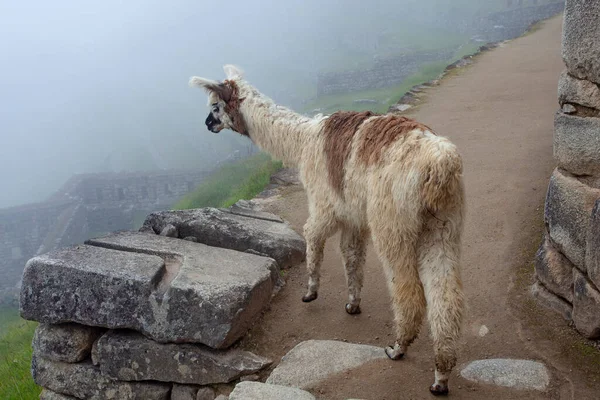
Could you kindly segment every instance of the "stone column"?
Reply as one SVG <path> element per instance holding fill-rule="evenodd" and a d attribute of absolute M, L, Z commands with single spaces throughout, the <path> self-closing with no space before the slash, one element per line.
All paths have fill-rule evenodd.
<path fill-rule="evenodd" d="M 600 233 L 600 2 L 595 0 L 566 0 L 562 44 L 562 56 L 567 68 L 560 76 L 558 88 L 558 97 L 560 108 L 555 117 L 554 156 L 558 164 L 550 180 L 545 208 L 545 237 L 536 257 L 536 283 L 533 291 L 540 301 L 560 312 L 568 319 L 572 319 L 578 331 L 591 340 L 600 338 Z"/>

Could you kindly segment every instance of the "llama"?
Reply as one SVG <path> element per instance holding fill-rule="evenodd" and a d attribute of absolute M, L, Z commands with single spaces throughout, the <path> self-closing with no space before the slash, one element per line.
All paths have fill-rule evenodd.
<path fill-rule="evenodd" d="M 379 115 L 368 112 L 337 112 L 329 116 L 306 117 L 278 105 L 245 81 L 240 70 L 228 64 L 224 68 L 227 78 L 222 82 L 196 77 L 190 78 L 190 85 L 205 88 L 209 97 L 210 112 L 204 123 L 213 134 L 228 128 L 250 138 L 258 146 L 286 164 L 297 166 L 308 198 L 309 216 L 304 228 L 307 250 L 308 290 L 302 301 L 309 302 L 317 299 L 321 266 L 325 241 L 337 231 L 341 229 L 341 249 L 348 287 L 348 302 L 344 308 L 348 314 L 359 314 L 366 242 L 370 237 L 384 269 L 392 303 L 397 335 L 395 344 L 384 349 L 390 359 L 401 359 L 418 334 L 426 311 L 434 346 L 435 360 L 435 381 L 429 390 L 434 394 L 448 394 L 448 378 L 456 362 L 456 350 L 463 312 L 463 295 L 459 264 L 464 201 L 461 158 L 455 146 L 448 140 L 435 134 L 430 128 L 409 118 L 393 115 Z"/>

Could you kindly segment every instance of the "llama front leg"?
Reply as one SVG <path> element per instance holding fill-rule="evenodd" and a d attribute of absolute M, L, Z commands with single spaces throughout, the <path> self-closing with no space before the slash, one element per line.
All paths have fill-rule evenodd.
<path fill-rule="evenodd" d="M 341 238 L 341 242 L 340 246 L 345 270 L 348 289 L 349 300 L 345 307 L 347 314 L 359 314 L 361 311 L 360 307 L 361 295 L 361 291 L 363 284 L 363 267 L 365 262 L 366 250 L 366 233 L 362 230 L 345 227 L 342 231 Z"/>
<path fill-rule="evenodd" d="M 336 221 L 321 215 L 313 217 L 309 217 L 304 227 L 304 234 L 307 245 L 306 258 L 307 271 L 309 276 L 307 294 L 302 299 L 303 302 L 310 302 L 317 299 L 320 279 L 320 269 L 322 262 L 325 242 L 328 237 L 336 231 Z"/>

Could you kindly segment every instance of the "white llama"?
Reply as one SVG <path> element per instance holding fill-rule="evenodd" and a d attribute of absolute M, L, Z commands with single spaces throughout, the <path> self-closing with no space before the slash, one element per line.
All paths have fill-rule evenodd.
<path fill-rule="evenodd" d="M 428 127 L 408 118 L 394 115 L 378 115 L 367 112 L 337 112 L 329 116 L 305 117 L 274 103 L 243 79 L 241 70 L 227 64 L 224 68 L 227 78 L 224 82 L 192 77 L 189 84 L 203 88 L 209 93 L 210 112 L 205 122 L 210 131 L 217 133 L 223 129 L 231 129 L 250 138 L 258 146 L 289 165 L 297 165 L 307 194 L 310 215 L 304 227 L 307 249 L 308 291 L 302 301 L 309 302 L 317 299 L 324 245 L 327 238 L 341 229 L 341 247 L 349 294 L 345 310 L 351 314 L 360 313 L 360 305 L 366 242 L 370 236 L 385 271 L 395 317 L 397 338 L 395 345 L 385 349 L 390 359 L 400 359 L 418 335 L 426 308 L 435 354 L 435 381 L 429 390 L 435 394 L 447 394 L 449 374 L 456 363 L 456 351 L 463 311 L 463 295 L 459 264 L 463 209 L 462 161 L 455 146 L 448 140 L 437 135 Z"/>

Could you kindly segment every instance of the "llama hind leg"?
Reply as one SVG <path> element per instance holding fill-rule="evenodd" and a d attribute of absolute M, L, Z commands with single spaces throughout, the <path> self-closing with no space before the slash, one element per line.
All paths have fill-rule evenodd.
<path fill-rule="evenodd" d="M 411 240 L 402 240 L 391 235 L 384 240 L 374 235 L 374 243 L 384 265 L 390 293 L 396 328 L 396 341 L 394 345 L 387 347 L 385 351 L 389 358 L 396 360 L 402 358 L 410 345 L 417 337 L 421 327 L 426 305 L 423 288 L 419 278 L 416 253 L 416 247 Z"/>
<path fill-rule="evenodd" d="M 428 320 L 433 341 L 435 361 L 435 382 L 429 389 L 433 394 L 440 395 L 448 393 L 448 378 L 457 361 L 457 344 L 460 333 L 464 306 L 464 298 L 459 268 L 458 235 L 453 235 L 444 223 L 444 228 L 429 233 L 430 240 L 425 240 L 420 256 L 420 270 L 427 300 L 428 314 Z"/>
<path fill-rule="evenodd" d="M 337 225 L 336 221 L 321 215 L 313 217 L 311 214 L 304 227 L 304 234 L 307 245 L 306 258 L 306 264 L 309 277 L 307 294 L 302 299 L 303 302 L 310 302 L 317 299 L 320 279 L 320 269 L 322 262 L 325 242 L 328 237 L 335 232 Z"/>
<path fill-rule="evenodd" d="M 347 282 L 349 299 L 345 309 L 348 314 L 359 314 L 361 311 L 360 307 L 361 295 L 361 291 L 363 284 L 363 267 L 365 262 L 366 248 L 366 233 L 362 230 L 345 227 L 342 231 L 340 244 Z"/>

